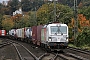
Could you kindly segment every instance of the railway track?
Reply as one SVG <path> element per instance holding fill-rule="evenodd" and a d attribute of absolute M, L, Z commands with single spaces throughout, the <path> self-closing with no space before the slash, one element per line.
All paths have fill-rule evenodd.
<path fill-rule="evenodd" d="M 3 43 L 0 44 L 0 46 L 1 48 L 4 48 L 4 46 L 12 45 L 12 48 L 14 46 L 15 49 L 16 49 L 17 54 L 20 60 L 40 60 L 44 56 L 44 52 L 41 53 L 39 53 L 39 51 L 36 51 L 33 53 L 29 49 L 27 49 L 27 47 L 25 47 L 24 45 L 28 46 L 29 48 L 34 50 L 35 49 L 35 50 L 38 50 L 38 48 L 37 49 L 35 49 L 36 48 L 35 46 L 32 46 L 30 47 L 30 45 L 19 41 L 13 41 L 13 40 L 5 40 Z M 3 60 L 4 58 L 2 59 Z M 31 48 L 32 47 L 32 48 Z M 39 49 L 40 50 L 40 49 Z M 35 53 L 36 53 L 36 54 Z M 38 54 L 37 53 L 38 53 Z M 34 55 L 35 54 L 35 55 Z M 36 54 L 37 54 L 37 55 Z"/>
<path fill-rule="evenodd" d="M 53 53 L 48 53 L 47 55 L 43 55 L 45 56 L 40 60 L 89 60 L 89 59 L 81 57 L 71 53 L 57 53 L 51 54 Z"/>
<path fill-rule="evenodd" d="M 68 47 L 68 49 L 66 49 L 65 53 L 69 54 L 71 55 L 69 56 L 73 56 L 79 58 L 81 59 L 79 60 L 89 60 L 90 58 L 90 51 L 84 50 L 78 48 Z M 67 53 L 67 52 L 68 52 L 69 53 Z"/>
<path fill-rule="evenodd" d="M 12 43 L 13 43 L 15 42 L 11 40 L 4 38 L 6 39 L 1 39 L 0 37 L 0 42 L 1 40 L 0 45 L 0 60 L 18 60 L 18 58 L 15 50 L 13 46 L 12 48 Z"/>
<path fill-rule="evenodd" d="M 43 50 L 38 47 L 25 43 L 19 41 L 18 43 L 18 41 L 14 41 L 6 39 L 7 40 L 1 43 L 0 42 L 0 46 L 1 48 L 8 45 L 12 45 L 12 48 L 14 45 L 15 50 L 16 48 L 17 56 L 20 58 L 17 60 L 89 60 L 90 59 L 89 55 L 90 57 L 90 52 L 88 51 L 83 50 L 70 47 L 63 52 L 58 53 L 60 52 L 53 52 L 49 53 L 45 51 L 43 52 L 42 53 Z"/>
<path fill-rule="evenodd" d="M 0 43 L 0 48 L 4 47 L 5 46 L 9 45 L 13 43 L 13 41 L 9 41 L 7 40 L 4 42 Z"/>
<path fill-rule="evenodd" d="M 72 47 L 68 47 L 68 49 L 79 52 L 89 55 L 90 55 L 90 51 L 88 50 L 84 50 L 77 48 Z"/>
<path fill-rule="evenodd" d="M 31 51 L 30 53 L 30 49 L 29 51 L 26 47 L 19 43 L 14 41 L 8 41 L 7 39 L 7 41 L 0 44 L 0 48 L 4 48 L 4 46 L 13 45 L 15 48 L 17 53 L 20 60 L 37 60 L 41 59 L 43 55 L 42 54 L 39 58 L 35 56 Z M 1 59 L 3 60 L 5 58 Z"/>
<path fill-rule="evenodd" d="M 21 60 L 26 60 L 24 59 L 29 60 L 34 60 L 38 58 L 27 49 L 27 48 L 20 44 L 15 44 L 14 42 L 13 45 L 15 48 L 20 59 Z"/>

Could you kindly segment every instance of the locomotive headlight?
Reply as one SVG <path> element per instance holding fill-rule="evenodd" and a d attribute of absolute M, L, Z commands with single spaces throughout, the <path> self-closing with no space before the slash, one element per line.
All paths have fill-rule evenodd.
<path fill-rule="evenodd" d="M 50 38 L 49 41 L 52 41 Z"/>
<path fill-rule="evenodd" d="M 50 36 L 48 40 L 51 41 L 52 41 L 52 38 Z"/>

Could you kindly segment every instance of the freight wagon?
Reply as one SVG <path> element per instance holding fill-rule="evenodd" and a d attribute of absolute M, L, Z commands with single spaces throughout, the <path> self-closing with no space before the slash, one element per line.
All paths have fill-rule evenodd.
<path fill-rule="evenodd" d="M 9 31 L 9 35 L 11 35 L 17 39 L 18 40 L 29 42 L 33 43 L 34 44 L 42 47 L 47 49 L 48 50 L 59 50 L 67 48 L 68 44 L 68 26 L 66 24 L 56 23 L 50 23 L 52 24 L 42 25 L 36 26 L 28 27 L 17 29 L 13 29 Z"/>
<path fill-rule="evenodd" d="M 6 36 L 6 30 L 0 30 L 0 36 Z"/>
<path fill-rule="evenodd" d="M 32 38 L 32 31 L 31 27 L 24 27 L 26 28 L 13 29 L 9 30 L 9 34 L 10 36 L 9 37 L 14 39 L 23 41 L 30 42 Z"/>

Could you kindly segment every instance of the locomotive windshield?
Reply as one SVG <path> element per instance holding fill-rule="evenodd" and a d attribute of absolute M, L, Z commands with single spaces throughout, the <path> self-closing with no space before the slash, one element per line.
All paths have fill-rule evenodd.
<path fill-rule="evenodd" d="M 67 27 L 65 26 L 51 26 L 51 34 L 66 34 L 67 32 Z"/>

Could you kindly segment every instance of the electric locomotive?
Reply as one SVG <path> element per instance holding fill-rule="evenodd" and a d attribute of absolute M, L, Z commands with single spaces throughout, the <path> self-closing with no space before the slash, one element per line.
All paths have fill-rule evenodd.
<path fill-rule="evenodd" d="M 56 23 L 51 23 L 53 24 L 49 24 L 44 26 L 43 27 L 41 31 L 41 46 L 42 46 L 47 49 L 49 49 L 53 51 L 54 50 L 58 50 L 56 51 L 67 48 L 68 44 L 68 26 L 66 24 Z"/>

